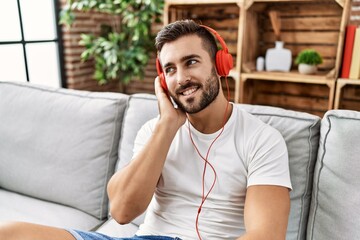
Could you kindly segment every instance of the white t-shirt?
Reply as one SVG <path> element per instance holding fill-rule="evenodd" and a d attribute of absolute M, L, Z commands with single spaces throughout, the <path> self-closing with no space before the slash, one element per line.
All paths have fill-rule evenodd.
<path fill-rule="evenodd" d="M 202 239 L 234 239 L 245 233 L 244 220 L 244 208 L 246 189 L 252 185 L 280 185 L 291 189 L 288 160 L 288 155 L 285 143 L 280 133 L 276 130 L 233 104 L 233 112 L 221 135 L 213 145 L 209 154 L 208 160 L 213 166 L 216 172 L 217 179 L 213 189 L 203 205 L 199 219 L 199 229 Z M 211 134 L 204 134 L 198 131 L 186 122 L 178 131 L 170 147 L 160 180 L 151 203 L 148 207 L 144 223 L 140 225 L 137 235 L 160 235 L 178 237 L 185 239 L 197 239 L 195 222 L 198 210 L 202 197 L 202 176 L 204 168 L 204 161 L 197 153 L 189 137 L 189 126 L 194 141 L 201 154 L 205 157 L 209 147 L 219 132 Z M 134 154 L 138 153 L 146 143 L 154 129 L 157 119 L 153 119 L 143 126 L 139 132 L 135 141 Z M 205 180 L 205 194 L 208 192 L 214 180 L 214 172 L 207 164 Z"/>

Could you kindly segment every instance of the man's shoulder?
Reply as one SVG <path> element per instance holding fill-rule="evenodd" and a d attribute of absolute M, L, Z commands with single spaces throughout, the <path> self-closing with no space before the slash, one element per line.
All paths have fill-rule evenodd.
<path fill-rule="evenodd" d="M 268 125 L 265 123 L 256 116 L 250 112 L 240 104 L 233 104 L 234 108 L 233 114 L 234 112 L 237 119 L 237 121 L 242 121 L 245 123 L 250 123 L 260 125 Z"/>
<path fill-rule="evenodd" d="M 260 119 L 260 118 L 247 110 L 247 108 L 244 108 L 242 104 L 234 104 L 234 108 L 236 115 L 236 120 L 239 125 L 240 122 L 243 126 L 243 128 L 248 130 L 254 133 L 258 132 L 262 133 L 266 132 L 270 134 L 276 133 L 277 135 L 278 130 L 269 124 Z"/>

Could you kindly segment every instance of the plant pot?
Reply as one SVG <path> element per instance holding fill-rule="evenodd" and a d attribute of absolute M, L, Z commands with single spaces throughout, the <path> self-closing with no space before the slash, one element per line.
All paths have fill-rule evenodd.
<path fill-rule="evenodd" d="M 298 71 L 302 74 L 313 74 L 317 72 L 317 66 L 315 65 L 311 65 L 302 63 L 298 65 Z"/>

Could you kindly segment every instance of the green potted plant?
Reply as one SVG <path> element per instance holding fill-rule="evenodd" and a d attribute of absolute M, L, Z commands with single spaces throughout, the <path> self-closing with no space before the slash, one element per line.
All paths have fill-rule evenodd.
<path fill-rule="evenodd" d="M 85 33 L 81 34 L 81 38 L 80 45 L 84 46 L 86 50 L 80 55 L 83 62 L 93 58 L 95 62 L 95 70 L 94 77 L 100 84 L 104 84 L 114 79 L 120 80 L 122 83 L 127 84 L 133 79 L 142 79 L 144 75 L 144 70 L 149 60 L 150 52 L 155 51 L 154 44 L 154 36 L 151 32 L 151 27 L 154 22 L 159 22 L 162 14 L 164 0 L 99 0 L 67 0 L 67 4 L 60 14 L 60 24 L 65 24 L 69 26 L 74 22 L 75 16 L 74 11 L 86 12 L 91 11 L 95 11 L 112 15 L 119 21 L 113 21 L 112 26 L 103 26 L 106 31 L 99 36 L 94 36 L 93 34 Z"/>
<path fill-rule="evenodd" d="M 303 74 L 312 74 L 316 72 L 317 70 L 317 65 L 322 63 L 323 61 L 321 56 L 316 50 L 312 49 L 304 49 L 306 50 L 302 50 L 298 55 L 295 61 L 296 64 L 298 64 L 298 71 Z"/>

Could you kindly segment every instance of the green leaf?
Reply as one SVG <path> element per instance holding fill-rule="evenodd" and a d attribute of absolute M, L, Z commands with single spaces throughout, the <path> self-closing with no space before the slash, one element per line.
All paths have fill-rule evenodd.
<path fill-rule="evenodd" d="M 305 49 L 299 53 L 295 61 L 296 64 L 300 64 L 303 63 L 311 65 L 317 65 L 322 63 L 323 62 L 322 58 L 318 52 L 316 50 L 312 49 Z"/>
<path fill-rule="evenodd" d="M 132 79 L 142 79 L 144 75 L 144 69 L 148 63 L 150 51 L 154 51 L 154 36 L 151 35 L 151 26 L 154 21 L 159 21 L 163 10 L 164 0 L 67 0 L 67 7 L 62 11 L 59 23 L 68 25 L 72 24 L 75 18 L 73 11 L 76 10 L 84 12 L 91 10 L 102 12 L 116 16 L 120 16 L 120 21 L 114 25 L 110 26 L 108 34 L 101 34 L 104 36 L 95 36 L 89 33 L 82 33 L 80 42 L 78 43 L 86 48 L 81 55 L 82 61 L 87 61 L 93 59 L 95 63 L 94 79 L 100 84 L 105 84 L 112 79 L 117 79 L 125 84 L 129 83 Z"/>

